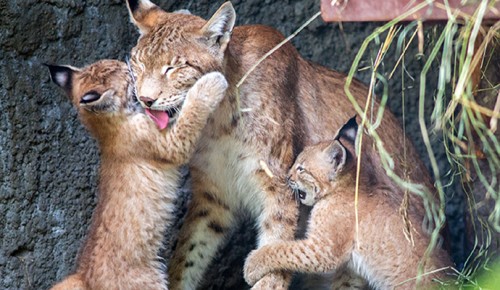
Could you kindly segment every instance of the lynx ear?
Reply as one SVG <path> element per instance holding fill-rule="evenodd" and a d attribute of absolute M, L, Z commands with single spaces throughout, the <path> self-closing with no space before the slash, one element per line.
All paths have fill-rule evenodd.
<path fill-rule="evenodd" d="M 49 68 L 51 79 L 52 81 L 60 87 L 62 88 L 69 94 L 71 93 L 73 76 L 75 73 L 79 71 L 78 69 L 70 66 L 64 66 L 54 65 L 44 64 Z"/>
<path fill-rule="evenodd" d="M 215 13 L 207 23 L 203 27 L 201 31 L 203 35 L 209 39 L 210 44 L 214 45 L 218 45 L 222 51 L 224 51 L 230 39 L 231 33 L 234 27 L 236 18 L 236 14 L 231 2 L 225 2 Z"/>
<path fill-rule="evenodd" d="M 173 12 L 173 13 L 177 14 L 192 15 L 192 13 L 187 9 L 180 9 Z"/>
<path fill-rule="evenodd" d="M 345 123 L 339 130 L 336 135 L 335 140 L 339 140 L 340 138 L 344 138 L 348 140 L 354 144 L 357 136 L 358 130 L 358 125 L 356 121 L 356 116 L 354 116 Z"/>
<path fill-rule="evenodd" d="M 345 166 L 347 158 L 347 153 L 345 148 L 339 141 L 335 140 L 325 149 L 326 151 L 328 160 L 332 165 L 334 172 L 336 173 L 341 170 Z"/>
<path fill-rule="evenodd" d="M 132 23 L 134 23 L 138 28 L 141 35 L 147 34 L 157 23 L 160 16 L 166 13 L 159 7 L 150 1 L 148 0 L 128 0 L 126 1 Z"/>

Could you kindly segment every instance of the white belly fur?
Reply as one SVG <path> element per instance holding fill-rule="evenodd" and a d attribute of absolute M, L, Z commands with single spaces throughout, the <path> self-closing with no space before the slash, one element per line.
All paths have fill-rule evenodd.
<path fill-rule="evenodd" d="M 193 159 L 191 165 L 204 172 L 209 179 L 219 190 L 220 198 L 226 201 L 229 206 L 233 208 L 243 207 L 256 218 L 262 212 L 264 199 L 261 187 L 256 177 L 256 171 L 260 168 L 259 161 L 259 154 L 233 137 L 229 136 L 223 136 L 216 140 L 206 140 L 198 145 L 203 147 L 202 153 L 197 153 Z"/>

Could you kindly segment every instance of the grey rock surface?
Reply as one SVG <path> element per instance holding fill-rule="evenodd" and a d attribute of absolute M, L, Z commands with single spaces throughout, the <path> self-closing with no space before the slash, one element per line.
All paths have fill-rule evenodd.
<path fill-rule="evenodd" d="M 104 58 L 124 59 L 139 36 L 130 22 L 125 3 L 120 0 L 91 1 L 77 0 L 20 1 L 0 0 L 0 254 L 0 289 L 46 289 L 72 271 L 78 250 L 87 229 L 96 198 L 97 172 L 99 161 L 96 144 L 78 121 L 74 110 L 61 90 L 50 82 L 49 74 L 42 62 L 82 66 Z M 344 72 L 348 71 L 362 41 L 381 24 L 371 23 L 345 23 L 341 26 L 317 19 L 292 41 L 305 58 Z M 238 17 L 237 25 L 260 23 L 273 26 L 287 36 L 319 10 L 319 1 L 303 0 L 270 1 L 266 0 L 233 0 Z M 389 81 L 389 104 L 393 112 L 403 121 L 402 108 L 404 104 L 406 129 L 428 165 L 417 119 L 419 75 L 424 59 L 417 57 L 416 43 L 413 43 L 405 59 L 405 86 L 401 87 L 401 72 Z M 253 223 L 243 219 L 230 242 L 212 265 L 202 289 L 242 289 L 246 287 L 241 274 L 244 255 L 255 246 Z M 463 259 L 463 201 L 451 186 L 447 210 L 452 230 L 453 255 L 456 260 Z M 183 1 L 155 0 L 158 5 L 169 11 L 184 8 L 205 18 L 210 16 L 223 1 Z M 433 138 L 433 145 L 443 173 L 449 170 L 440 138 Z M 429 73 L 426 107 L 432 109 L 436 78 L 436 70 Z M 166 258 L 175 240 L 176 226 L 166 237 L 165 254 Z M 189 196 L 189 185 L 183 187 L 184 197 L 180 202 L 180 218 Z M 381 72 L 389 73 L 398 59 L 389 57 Z M 372 46 L 362 65 L 369 65 L 377 50 Z M 427 43 L 436 35 L 432 26 L 426 33 Z M 366 83 L 370 74 L 366 70 L 357 76 Z M 402 102 L 402 90 L 406 96 Z"/>

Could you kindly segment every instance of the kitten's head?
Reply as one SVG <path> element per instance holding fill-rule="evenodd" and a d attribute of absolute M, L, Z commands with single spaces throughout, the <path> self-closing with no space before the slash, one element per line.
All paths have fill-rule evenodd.
<path fill-rule="evenodd" d="M 77 109 L 81 117 L 85 117 L 85 115 L 92 115 L 104 117 L 109 117 L 110 115 L 127 114 L 142 110 L 134 96 L 131 81 L 129 70 L 126 64 L 120 61 L 114 60 L 102 60 L 83 68 L 78 68 L 70 66 L 56 65 L 47 65 L 50 71 L 52 81 L 64 90 L 72 103 Z"/>
<path fill-rule="evenodd" d="M 82 68 L 78 68 L 70 66 L 54 65 L 47 65 L 50 71 L 52 81 L 64 90 L 69 99 L 78 112 L 79 118 L 82 123 L 94 137 L 101 141 L 106 139 L 129 124 L 133 123 L 138 120 L 135 116 L 139 115 L 146 117 L 144 110 L 135 97 L 133 87 L 132 79 L 127 65 L 121 61 L 113 60 L 103 60 Z M 153 121 L 150 125 L 154 126 Z"/>
<path fill-rule="evenodd" d="M 334 190 L 341 184 L 343 177 L 348 172 L 354 168 L 354 163 L 355 157 L 354 152 L 354 145 L 358 131 L 358 126 L 354 116 L 340 129 L 333 140 L 321 142 L 314 145 L 305 147 L 296 160 L 289 172 L 288 179 L 288 183 L 303 204 L 311 206 L 327 195 L 334 193 Z"/>

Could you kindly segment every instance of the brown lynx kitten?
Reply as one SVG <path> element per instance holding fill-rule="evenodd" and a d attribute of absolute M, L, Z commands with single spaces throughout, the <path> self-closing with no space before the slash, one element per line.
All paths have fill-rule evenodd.
<path fill-rule="evenodd" d="M 237 90 L 236 85 L 247 71 L 264 55 L 285 38 L 275 29 L 260 25 L 234 27 L 236 15 L 231 3 L 225 2 L 208 21 L 193 15 L 168 13 L 148 0 L 127 0 L 132 22 L 138 27 L 141 35 L 131 54 L 132 69 L 136 76 L 138 98 L 147 111 L 163 120 L 176 117 L 176 108 L 182 104 L 185 93 L 198 78 L 211 71 L 219 71 L 225 75 L 229 85 L 226 95 L 208 122 L 189 165 L 192 177 L 193 195 L 169 270 L 169 275 L 172 289 L 196 289 L 216 252 L 231 234 L 240 216 L 244 212 L 254 219 L 259 232 L 258 247 L 277 240 L 292 240 L 296 229 L 298 208 L 291 191 L 286 185 L 285 175 L 303 146 L 327 139 L 355 112 L 344 91 L 345 75 L 304 60 L 290 43 L 284 45 L 258 66 Z M 394 156 L 396 173 L 432 187 L 430 177 L 407 140 L 407 156 Z M 405 137 L 393 115 L 386 111 L 380 126 L 385 129 L 379 133 L 388 152 L 403 152 Z M 255 285 L 253 289 L 287 289 L 290 275 L 286 273 L 271 273 Z M 355 80 L 350 89 L 362 106 L 368 94 L 366 87 Z M 418 207 L 422 202 L 416 198 L 412 203 Z M 413 170 L 407 170 L 403 163 L 411 164 Z"/>
<path fill-rule="evenodd" d="M 355 140 L 358 128 L 354 117 L 343 126 L 333 141 L 321 142 L 316 145 L 306 147 L 298 157 L 289 174 L 289 183 L 303 204 L 313 206 L 307 233 L 307 238 L 303 240 L 278 242 L 264 246 L 250 254 L 245 265 L 245 278 L 251 286 L 269 272 L 282 270 L 315 273 L 330 272 L 345 264 L 366 279 L 374 289 L 415 289 L 418 266 L 429 243 L 429 235 L 421 227 L 425 213 L 410 205 L 408 214 L 413 228 L 413 244 L 405 237 L 403 219 L 399 212 L 400 201 L 393 198 L 401 190 L 386 175 L 366 134 L 363 139 L 362 163 L 359 193 L 359 240 L 356 235 L 354 199 L 356 172 Z M 450 259 L 445 251 L 437 248 L 426 261 L 425 272 L 451 266 Z M 442 276 L 443 271 L 422 277 L 422 286 L 427 289 L 432 278 Z"/>
<path fill-rule="evenodd" d="M 172 220 L 173 201 L 176 197 L 179 176 L 178 167 L 188 162 L 201 131 L 210 115 L 223 97 L 227 84 L 221 73 L 210 73 L 199 79 L 187 93 L 176 122 L 166 129 L 160 130 L 163 126 L 158 120 L 152 121 L 146 114 L 133 95 L 133 86 L 127 65 L 121 61 L 103 60 L 82 69 L 66 66 L 49 66 L 52 80 L 66 91 L 72 103 L 78 110 L 80 120 L 98 142 L 101 160 L 98 203 L 92 218 L 91 228 L 81 251 L 76 272 L 58 284 L 52 289 L 167 289 L 166 277 L 162 270 L 164 268 L 157 255 L 162 243 L 164 230 Z"/>

